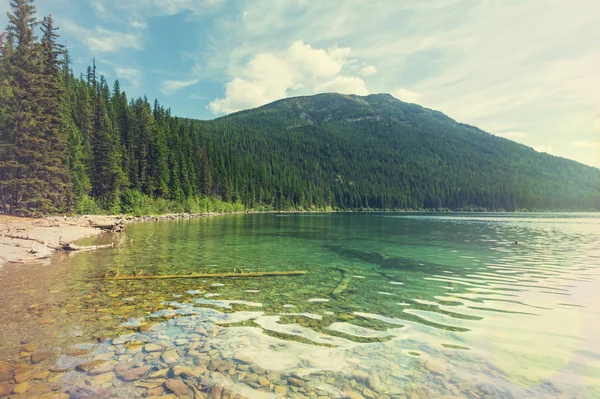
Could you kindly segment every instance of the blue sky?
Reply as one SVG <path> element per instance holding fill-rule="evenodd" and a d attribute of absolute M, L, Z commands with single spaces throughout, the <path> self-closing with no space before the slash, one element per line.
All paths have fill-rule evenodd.
<path fill-rule="evenodd" d="M 96 57 L 98 68 L 111 82 L 118 77 L 130 97 L 144 95 L 172 108 L 175 115 L 205 119 L 264 104 L 285 97 L 323 92 L 338 92 L 360 94 L 388 92 L 403 100 L 440 110 L 455 119 L 546 152 L 600 167 L 600 1 L 592 0 L 332 0 L 323 1 L 289 0 L 37 0 L 38 16 L 52 13 L 73 56 L 73 69 L 78 75 Z M 0 26 L 5 26 L 9 0 L 0 0 Z"/>

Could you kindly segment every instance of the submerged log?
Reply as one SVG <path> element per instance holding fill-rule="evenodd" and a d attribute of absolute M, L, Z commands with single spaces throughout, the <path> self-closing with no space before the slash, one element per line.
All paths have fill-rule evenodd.
<path fill-rule="evenodd" d="M 348 277 L 348 272 L 344 269 L 339 268 L 335 270 L 339 270 L 342 274 L 342 278 L 338 284 L 331 293 L 333 295 L 338 295 L 340 294 L 347 289 L 352 279 L 349 275 Z"/>
<path fill-rule="evenodd" d="M 252 277 L 287 276 L 303 275 L 307 274 L 307 271 L 291 271 L 285 272 L 260 272 L 238 273 L 225 273 L 203 274 L 181 275 L 174 275 L 136 276 L 123 276 L 103 278 L 97 278 L 87 279 L 83 281 L 116 281 L 129 280 L 176 279 L 185 279 L 208 278 L 216 278 L 239 277 L 243 278 Z"/>
<path fill-rule="evenodd" d="M 67 251 L 88 251 L 105 248 L 111 248 L 115 247 L 115 244 L 97 245 L 84 246 L 80 246 L 70 243 L 61 243 L 60 246 L 61 249 Z"/>

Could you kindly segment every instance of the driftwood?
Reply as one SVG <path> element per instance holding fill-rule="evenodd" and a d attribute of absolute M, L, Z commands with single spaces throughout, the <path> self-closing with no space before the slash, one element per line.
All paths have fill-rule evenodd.
<path fill-rule="evenodd" d="M 178 275 L 167 275 L 141 276 L 123 276 L 103 278 L 97 278 L 87 279 L 83 281 L 111 281 L 134 280 L 138 280 L 169 279 L 187 279 L 210 278 L 243 277 L 241 278 L 254 277 L 287 276 L 303 275 L 307 274 L 307 271 L 291 271 L 287 272 L 260 272 L 238 273 L 226 273 L 204 274 Z"/>
<path fill-rule="evenodd" d="M 122 219 L 121 220 L 113 221 L 103 223 L 97 221 L 91 224 L 91 228 L 92 227 L 104 230 L 109 230 L 113 232 L 120 232 L 124 231 L 125 225 L 125 221 L 126 220 Z"/>
<path fill-rule="evenodd" d="M 1 237 L 4 237 L 12 239 L 27 240 L 34 241 L 41 244 L 42 245 L 46 246 L 46 243 L 43 241 L 39 239 L 33 238 L 26 236 L 19 236 L 6 234 L 2 234 Z"/>
<path fill-rule="evenodd" d="M 116 246 L 113 244 L 100 245 L 80 246 L 70 243 L 60 243 L 60 248 L 65 251 L 88 251 L 105 248 L 112 248 Z"/>
<path fill-rule="evenodd" d="M 338 295 L 340 294 L 347 289 L 352 279 L 351 277 L 347 275 L 348 273 L 346 270 L 339 268 L 335 270 L 339 270 L 342 274 L 342 278 L 338 284 L 331 293 L 333 295 Z"/>
<path fill-rule="evenodd" d="M 52 246 L 43 241 L 42 240 L 26 236 L 19 236 L 6 234 L 2 234 L 0 237 L 4 237 L 12 239 L 25 240 L 33 241 L 38 243 L 48 248 L 55 250 L 75 251 L 92 250 L 106 248 L 111 248 L 115 246 L 115 244 L 99 245 L 84 246 L 80 246 L 70 243 L 66 243 L 59 241 L 59 246 Z"/>

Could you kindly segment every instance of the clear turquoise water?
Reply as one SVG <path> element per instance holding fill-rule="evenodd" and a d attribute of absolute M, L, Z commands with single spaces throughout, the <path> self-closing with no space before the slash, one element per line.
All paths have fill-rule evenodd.
<path fill-rule="evenodd" d="M 350 391 L 373 397 L 491 397 L 497 398 L 600 397 L 600 215 L 587 214 L 354 214 L 232 215 L 199 220 L 129 225 L 124 246 L 114 250 L 83 253 L 69 259 L 74 279 L 141 273 L 145 275 L 232 272 L 306 270 L 306 276 L 284 277 L 73 283 L 74 299 L 93 293 L 95 311 L 105 312 L 105 322 L 119 338 L 93 347 L 95 356 L 114 352 L 115 362 L 133 358 L 158 370 L 167 365 L 154 355 L 143 356 L 132 346 L 131 353 L 125 352 L 126 342 L 156 342 L 179 351 L 181 364 L 189 365 L 199 349 L 175 346 L 176 339 L 204 343 L 211 358 L 239 365 L 233 356 L 241 354 L 267 376 L 289 389 L 285 395 L 343 397 Z M 240 370 L 231 373 L 215 368 L 203 377 L 248 397 L 274 397 L 278 383 L 264 387 L 240 377 Z M 69 384 L 79 384 L 83 377 L 73 371 Z M 210 336 L 196 335 L 196 326 L 206 327 Z M 303 377 L 303 388 L 296 387 L 289 378 Z M 370 376 L 364 381 L 354 374 L 362 370 Z M 119 381 L 108 388 L 126 389 Z M 136 333 L 127 329 L 147 325 Z"/>

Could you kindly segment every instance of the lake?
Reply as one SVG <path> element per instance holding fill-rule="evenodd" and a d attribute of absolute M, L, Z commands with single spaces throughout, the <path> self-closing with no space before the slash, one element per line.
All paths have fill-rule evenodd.
<path fill-rule="evenodd" d="M 28 373 L 29 392 L 69 391 L 72 397 L 162 395 L 165 391 L 192 397 L 311 398 L 599 398 L 600 390 L 600 214 L 464 214 L 340 213 L 332 214 L 268 214 L 230 215 L 196 220 L 129 224 L 118 248 L 58 256 L 46 265 L 19 265 L 20 270 L 0 270 L 15 283 L 2 295 L 3 307 L 0 318 L 5 331 L 0 340 L 0 359 L 21 365 L 21 373 Z M 239 277 L 229 278 L 121 281 L 83 281 L 90 278 L 135 275 L 190 275 L 194 273 L 240 273 Z M 306 270 L 307 275 L 249 278 L 245 272 Z M 45 354 L 35 365 L 26 364 L 32 352 Z M 98 242 L 109 242 L 116 237 L 104 236 Z"/>

